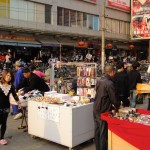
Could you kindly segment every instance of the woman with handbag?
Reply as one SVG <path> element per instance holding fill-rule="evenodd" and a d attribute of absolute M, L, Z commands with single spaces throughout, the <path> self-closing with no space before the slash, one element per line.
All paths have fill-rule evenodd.
<path fill-rule="evenodd" d="M 1 129 L 0 136 L 0 144 L 2 145 L 6 145 L 8 143 L 6 139 L 4 139 L 4 137 L 7 125 L 7 121 L 8 115 L 10 111 L 10 104 L 9 97 L 11 93 L 18 104 L 19 104 L 19 100 L 16 94 L 15 89 L 13 85 L 13 75 L 9 69 L 7 69 L 2 72 L 2 76 L 0 82 L 0 123 L 1 127 L 0 131 Z"/>

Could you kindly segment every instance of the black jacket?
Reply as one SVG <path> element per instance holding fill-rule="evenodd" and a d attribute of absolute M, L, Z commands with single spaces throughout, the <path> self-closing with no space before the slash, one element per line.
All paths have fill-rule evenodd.
<path fill-rule="evenodd" d="M 112 108 L 112 103 L 117 109 L 120 105 L 120 102 L 117 101 L 115 93 L 115 89 L 114 84 L 110 76 L 109 75 L 105 75 L 107 76 L 101 78 L 101 79 L 97 81 L 96 88 L 96 93 L 94 105 L 94 116 L 99 116 L 101 113 L 111 111 L 113 107 Z"/>
<path fill-rule="evenodd" d="M 129 75 L 129 80 L 130 90 L 135 90 L 136 88 L 137 83 L 142 83 L 141 76 L 139 72 L 140 71 L 135 70 L 131 70 L 128 75 Z"/>
<path fill-rule="evenodd" d="M 37 76 L 36 74 L 32 73 L 31 72 L 31 76 L 29 78 L 25 78 L 19 87 L 20 88 L 24 88 L 24 92 L 26 93 L 33 90 L 38 90 L 42 92 L 44 92 L 49 91 L 49 87 L 48 86 L 43 79 Z"/>
<path fill-rule="evenodd" d="M 120 72 L 117 72 L 114 77 L 114 83 L 116 91 L 117 97 L 124 96 L 122 97 L 126 97 L 126 98 L 130 96 L 129 81 L 128 74 L 124 71 Z"/>

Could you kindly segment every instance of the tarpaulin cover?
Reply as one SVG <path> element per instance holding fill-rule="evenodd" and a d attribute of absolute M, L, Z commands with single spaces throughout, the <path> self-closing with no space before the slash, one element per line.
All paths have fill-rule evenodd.
<path fill-rule="evenodd" d="M 150 126 L 145 125 L 137 123 L 130 122 L 125 120 L 121 120 L 114 118 L 108 116 L 108 112 L 101 114 L 101 119 L 107 121 L 108 125 L 108 128 L 114 133 L 132 145 L 141 150 L 150 150 Z M 141 114 L 150 114 L 150 111 L 139 109 L 137 109 L 137 113 L 138 112 Z"/>

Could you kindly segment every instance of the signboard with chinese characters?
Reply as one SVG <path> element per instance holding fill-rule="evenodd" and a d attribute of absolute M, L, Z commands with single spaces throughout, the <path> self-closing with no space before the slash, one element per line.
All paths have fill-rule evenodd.
<path fill-rule="evenodd" d="M 131 9 L 132 7 L 131 16 L 131 38 L 134 39 L 150 39 L 150 0 L 131 0 Z"/>
<path fill-rule="evenodd" d="M 130 0 L 108 0 L 107 5 L 111 7 L 119 9 L 125 11 L 130 11 Z"/>

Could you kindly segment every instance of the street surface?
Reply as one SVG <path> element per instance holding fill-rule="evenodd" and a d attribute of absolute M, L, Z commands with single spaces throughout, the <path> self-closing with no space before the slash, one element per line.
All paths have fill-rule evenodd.
<path fill-rule="evenodd" d="M 13 120 L 13 116 L 10 115 L 8 119 L 8 127 L 5 136 L 9 143 L 7 144 L 9 145 L 2 146 L 4 145 L 0 145 L 0 150 L 67 150 L 68 148 L 64 146 L 39 138 L 35 138 L 35 139 L 30 136 L 27 132 L 23 132 L 23 130 L 19 130 L 17 129 L 19 126 L 21 122 L 21 119 L 17 120 Z M 74 148 L 74 150 L 95 150 L 95 146 L 94 145 L 93 140 L 89 141 L 88 141 Z M 145 101 L 144 99 L 144 104 L 138 104 L 137 107 L 138 108 L 146 109 L 148 104 L 147 98 Z M 50 133 L 50 128 L 49 131 Z"/>

